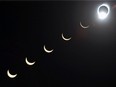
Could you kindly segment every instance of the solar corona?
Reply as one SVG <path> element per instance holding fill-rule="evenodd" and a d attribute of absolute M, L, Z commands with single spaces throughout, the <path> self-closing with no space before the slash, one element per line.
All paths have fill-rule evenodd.
<path fill-rule="evenodd" d="M 110 12 L 110 8 L 108 4 L 101 4 L 98 8 L 97 10 L 98 18 L 102 20 L 106 19 L 108 16 Z M 107 9 L 107 13 L 104 9 L 101 11 L 100 11 L 102 7 L 106 8 Z"/>

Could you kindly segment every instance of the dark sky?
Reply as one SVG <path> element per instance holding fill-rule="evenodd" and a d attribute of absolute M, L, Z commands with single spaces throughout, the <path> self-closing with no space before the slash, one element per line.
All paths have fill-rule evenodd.
<path fill-rule="evenodd" d="M 56 2 L 58 1 L 52 2 L 31 2 L 0 2 L 0 60 L 0 86 L 3 87 L 44 87 L 100 87 L 98 86 L 107 87 L 116 87 L 116 46 L 116 8 L 113 8 L 116 2 L 107 2 L 110 6 L 111 11 L 110 12 L 110 16 L 104 21 L 100 21 L 97 17 L 96 8 L 104 2 L 77 1 L 73 2 L 69 1 L 65 2 Z M 33 66 L 28 66 L 25 62 L 25 56 L 31 61 L 37 61 Z M 6 71 L 9 69 L 12 74 L 17 74 L 16 78 L 12 79 L 8 77 Z M 43 47 L 45 44 L 48 49 L 54 49 L 53 53 L 47 54 L 49 53 L 44 52 Z M 67 37 L 72 37 L 71 41 L 64 41 L 61 37 L 62 32 Z M 80 21 L 85 25 L 91 26 L 87 29 L 84 29 L 79 25 Z"/>

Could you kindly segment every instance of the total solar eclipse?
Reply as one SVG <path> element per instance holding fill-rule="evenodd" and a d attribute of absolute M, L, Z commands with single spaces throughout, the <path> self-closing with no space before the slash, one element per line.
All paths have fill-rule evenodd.
<path fill-rule="evenodd" d="M 110 8 L 108 4 L 101 4 L 98 8 L 97 10 L 98 18 L 102 20 L 106 19 L 110 12 Z"/>
<path fill-rule="evenodd" d="M 0 63 L 0 87 L 100 87 L 98 86 L 107 87 L 116 87 L 116 2 L 104 2 L 105 0 L 101 2 L 97 1 L 86 1 L 88 0 L 80 1 L 70 1 L 66 2 L 62 1 L 55 1 L 48 2 L 49 0 L 40 1 L 38 2 L 21 2 L 0 2 L 0 12 L 1 10 L 0 19 L 0 30 L 1 28 L 0 50 L 1 50 L 0 55 L 1 60 Z"/>

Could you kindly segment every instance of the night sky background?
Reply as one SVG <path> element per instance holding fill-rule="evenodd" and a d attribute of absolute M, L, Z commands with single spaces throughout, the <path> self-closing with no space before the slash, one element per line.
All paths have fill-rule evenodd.
<path fill-rule="evenodd" d="M 97 17 L 96 10 L 98 6 L 105 2 L 89 1 L 65 1 L 60 2 L 54 1 L 55 2 L 49 1 L 43 1 L 34 2 L 28 1 L 26 2 L 0 2 L 0 86 L 3 87 L 100 87 L 98 86 L 107 87 L 116 87 L 116 10 L 115 6 L 116 2 L 107 2 L 110 6 L 111 11 L 109 17 L 104 21 L 100 21 Z M 27 57 L 29 61 L 37 61 L 33 66 L 28 66 L 25 62 L 25 57 Z M 8 77 L 6 71 L 9 69 L 12 74 L 17 74 L 17 77 L 12 79 Z M 43 49 L 44 44 L 49 49 L 54 49 L 54 51 L 48 55 Z M 62 32 L 65 37 L 72 37 L 71 41 L 64 41 L 61 36 Z M 83 29 L 79 24 L 81 20 L 83 25 L 87 25 L 91 26 L 87 29 Z"/>

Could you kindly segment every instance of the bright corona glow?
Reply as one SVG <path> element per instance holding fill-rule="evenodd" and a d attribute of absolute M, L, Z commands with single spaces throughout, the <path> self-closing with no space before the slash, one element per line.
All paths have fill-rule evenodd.
<path fill-rule="evenodd" d="M 102 19 L 106 19 L 109 14 L 110 10 L 109 6 L 107 4 L 103 4 L 99 6 L 97 10 L 97 12 L 99 19 L 104 20 Z M 107 10 L 107 14 L 105 11 L 101 11 L 100 13 L 100 9 L 102 6 L 107 8 L 108 12 Z"/>

